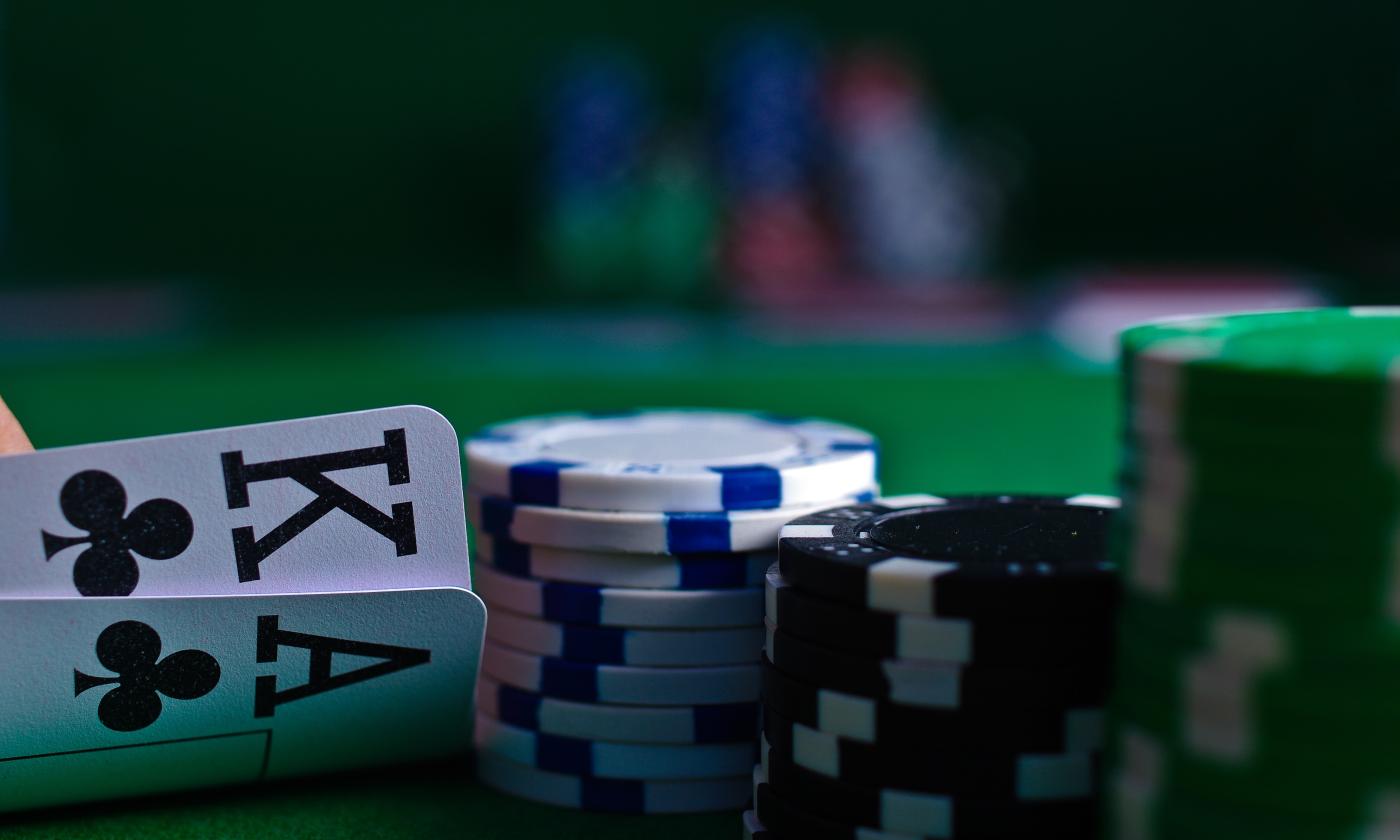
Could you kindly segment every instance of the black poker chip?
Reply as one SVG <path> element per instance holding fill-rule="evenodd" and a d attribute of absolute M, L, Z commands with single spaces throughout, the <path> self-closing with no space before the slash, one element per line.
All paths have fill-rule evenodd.
<path fill-rule="evenodd" d="M 984 665 L 1050 666 L 1107 661 L 1111 654 L 1115 614 L 1107 603 L 1103 609 L 1067 620 L 1025 619 L 1014 616 L 986 616 L 979 618 L 947 618 L 863 609 L 806 592 L 788 583 L 775 564 L 766 573 L 766 618 L 790 634 L 841 651 L 877 658 L 916 659 Z"/>
<path fill-rule="evenodd" d="M 951 710 L 918 708 L 814 686 L 787 675 L 764 656 L 762 667 L 762 698 L 764 705 L 792 722 L 857 741 L 877 745 L 903 745 L 911 748 L 973 751 L 988 750 L 1025 753 L 1088 752 L 1102 748 L 1104 709 L 1095 706 L 1065 707 L 966 709 Z"/>
<path fill-rule="evenodd" d="M 969 665 L 924 661 L 869 658 L 828 648 L 806 641 L 770 624 L 768 628 L 766 653 L 775 666 L 799 680 L 866 697 L 886 700 L 903 705 L 935 709 L 976 709 L 1038 707 L 1103 706 L 1110 688 L 1110 663 L 1106 661 L 1047 668 Z"/>
<path fill-rule="evenodd" d="M 948 797 L 944 809 L 931 808 L 930 824 L 921 832 L 923 836 L 966 838 L 970 840 L 987 840 L 1034 836 L 1038 840 L 1093 840 L 1099 836 L 1099 812 L 1096 802 L 1012 803 L 1004 801 Z M 909 836 L 920 836 L 911 832 L 897 832 L 867 823 L 858 823 L 827 815 L 838 810 L 847 814 L 861 810 L 860 804 L 833 798 L 819 802 L 811 796 L 794 797 L 792 786 L 779 787 L 761 770 L 755 770 L 754 805 L 757 817 L 768 830 L 782 837 L 809 840 L 864 840 L 879 831 Z M 825 814 L 810 807 L 813 803 L 820 805 Z"/>
<path fill-rule="evenodd" d="M 974 617 L 992 614 L 1061 617 L 1098 615 L 1116 600 L 1116 572 L 1107 559 L 1108 534 L 1118 500 L 1101 496 L 998 496 L 892 498 L 830 509 L 793 520 L 781 530 L 779 561 L 783 576 L 795 587 L 861 608 L 946 617 Z"/>
<path fill-rule="evenodd" d="M 904 744 L 868 744 L 817 731 L 786 719 L 772 709 L 764 707 L 762 728 L 770 758 L 820 775 L 858 785 L 883 787 L 945 795 L 958 795 L 1009 801 L 1058 801 L 1090 798 L 1096 793 L 1098 770 L 1097 753 L 1015 753 L 990 750 L 940 749 Z"/>

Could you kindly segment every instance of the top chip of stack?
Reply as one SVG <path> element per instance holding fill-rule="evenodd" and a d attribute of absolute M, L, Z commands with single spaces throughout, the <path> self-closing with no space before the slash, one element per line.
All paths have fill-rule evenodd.
<path fill-rule="evenodd" d="M 877 461 L 874 437 L 858 429 L 825 421 L 733 412 L 669 410 L 605 415 L 569 414 L 522 420 L 489 427 L 465 445 L 471 482 L 482 491 L 525 504 L 596 510 L 695 512 L 779 508 L 831 500 L 869 490 L 876 483 Z"/>
<path fill-rule="evenodd" d="M 1169 320 L 1132 329 L 1123 334 L 1124 442 L 1121 477 L 1125 508 L 1113 550 L 1123 567 L 1125 591 L 1118 661 L 1115 811 L 1120 830 L 1145 838 L 1233 836 L 1354 837 L 1394 831 L 1400 764 L 1384 743 L 1400 730 L 1400 719 L 1387 699 L 1400 659 L 1400 580 L 1395 573 L 1397 519 L 1395 363 L 1400 357 L 1400 309 L 1355 308 L 1289 311 Z"/>
<path fill-rule="evenodd" d="M 778 564 L 768 572 L 763 698 L 764 747 L 755 776 L 755 811 L 745 816 L 747 831 L 767 830 L 780 837 L 871 838 L 885 832 L 924 837 L 1094 837 L 1097 829 L 1097 770 L 1116 598 L 1115 572 L 1105 561 L 1106 539 L 1117 500 L 1088 495 L 1072 497 L 900 497 L 838 507 L 796 519 L 782 529 Z"/>
<path fill-rule="evenodd" d="M 748 799 L 756 742 L 759 657 L 764 635 L 762 574 L 771 562 L 782 523 L 833 504 L 871 496 L 876 488 L 876 447 L 869 433 L 833 423 L 737 412 L 668 410 L 601 415 L 570 414 L 526 419 L 489 427 L 465 444 L 469 471 L 468 514 L 477 532 L 477 589 L 490 608 L 477 720 L 478 771 L 485 784 L 520 796 L 576 808 L 643 813 L 737 809 Z"/>

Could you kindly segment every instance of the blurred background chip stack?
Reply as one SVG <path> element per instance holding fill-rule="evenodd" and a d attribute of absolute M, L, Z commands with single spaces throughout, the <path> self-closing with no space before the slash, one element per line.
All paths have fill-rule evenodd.
<path fill-rule="evenodd" d="M 723 45 L 716 63 L 713 119 L 720 176 L 725 192 L 725 235 L 722 270 L 742 290 L 776 290 L 805 287 L 835 272 L 836 251 L 831 228 L 821 212 L 818 175 L 827 136 L 820 112 L 822 55 L 810 34 L 786 27 L 767 24 L 736 33 Z"/>
<path fill-rule="evenodd" d="M 773 561 L 779 527 L 791 519 L 840 503 L 868 497 L 876 491 L 876 442 L 865 432 L 839 424 L 732 412 L 646 411 L 611 415 L 558 415 L 489 426 L 467 442 L 469 513 L 476 535 L 475 589 L 490 607 L 476 722 L 478 775 L 486 784 L 526 798 L 589 810 L 644 813 L 738 809 L 750 798 L 749 772 L 756 758 L 764 572 Z"/>
<path fill-rule="evenodd" d="M 1099 758 L 1117 589 L 1116 573 L 1104 558 L 1109 523 L 1118 502 L 1107 497 L 909 496 L 841 507 L 796 519 L 781 531 L 780 562 L 767 572 L 766 643 L 763 665 L 763 753 L 754 773 L 754 809 L 744 816 L 746 833 L 807 840 L 842 840 L 883 836 L 947 838 L 1089 838 L 1097 835 Z"/>
<path fill-rule="evenodd" d="M 1400 732 L 1400 718 L 1391 699 L 1400 658 L 1400 576 L 1397 569 L 1397 525 L 1395 359 L 1400 356 L 1400 311 L 1392 309 L 1328 309 L 1168 320 L 1123 334 L 1124 414 L 1122 477 L 1125 511 L 1114 551 L 1126 570 L 1115 710 L 1114 824 L 1123 839 L 1221 837 L 1323 838 L 1390 837 L 1400 830 L 1400 762 L 1392 746 Z"/>
<path fill-rule="evenodd" d="M 608 297 L 624 293 L 633 271 L 634 218 L 639 198 L 644 157 L 654 118 L 645 72 L 627 52 L 602 48 L 580 50 L 559 65 L 544 106 L 544 146 L 542 158 L 542 250 L 562 288 L 575 294 Z"/>
<path fill-rule="evenodd" d="M 834 70 L 828 94 L 836 186 L 855 263 L 878 280 L 898 287 L 970 281 L 980 269 L 988 232 L 984 229 L 988 208 L 978 206 L 974 168 L 958 156 L 947 127 L 939 124 L 913 63 L 891 51 L 866 48 L 846 57 Z"/>

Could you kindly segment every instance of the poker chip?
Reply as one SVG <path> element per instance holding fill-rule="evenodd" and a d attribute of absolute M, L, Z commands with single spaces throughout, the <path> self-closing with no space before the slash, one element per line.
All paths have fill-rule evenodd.
<path fill-rule="evenodd" d="M 545 734 L 606 741 L 663 744 L 689 744 L 752 741 L 758 725 L 758 706 L 754 702 L 690 706 L 627 706 L 559 700 L 498 682 L 483 675 L 477 682 L 477 710 L 504 723 Z"/>
<path fill-rule="evenodd" d="M 834 423 L 730 412 L 691 410 L 536 418 L 488 427 L 466 443 L 469 471 L 467 514 L 476 536 L 475 589 L 490 609 L 477 695 L 477 728 L 486 784 L 532 798 L 580 808 L 640 812 L 738 807 L 731 782 L 757 759 L 765 571 L 776 561 L 779 529 L 790 520 L 831 507 L 871 499 L 877 484 L 875 442 L 864 432 Z M 726 782 L 718 787 L 675 787 L 711 776 Z"/>
<path fill-rule="evenodd" d="M 1102 749 L 1104 721 L 1103 709 L 1050 706 L 1012 709 L 936 710 L 918 708 L 814 686 L 789 677 L 765 658 L 763 662 L 762 697 L 765 706 L 787 719 L 824 733 L 867 744 L 904 744 L 930 749 L 1000 750 L 1030 752 L 1093 752 Z"/>
<path fill-rule="evenodd" d="M 1349 840 L 1353 838 L 1387 838 L 1394 833 L 1394 820 L 1385 807 L 1386 797 L 1377 795 L 1377 807 L 1360 808 L 1357 813 L 1327 817 L 1310 816 L 1273 808 L 1264 811 L 1188 797 L 1167 789 L 1159 790 L 1132 778 L 1110 778 L 1110 806 L 1107 824 L 1124 836 L 1154 837 L 1189 837 L 1193 838 L 1238 837 L 1243 824 L 1260 832 L 1257 836 L 1280 840 Z"/>
<path fill-rule="evenodd" d="M 657 666 L 682 666 L 751 663 L 764 643 L 763 630 L 754 626 L 704 630 L 657 630 L 565 624 L 519 615 L 499 608 L 492 611 L 487 622 L 486 637 L 524 651 L 580 662 L 604 664 Z"/>
<path fill-rule="evenodd" d="M 759 588 L 711 590 L 657 590 L 613 588 L 534 580 L 505 574 L 487 566 L 478 568 L 475 578 L 476 590 L 490 605 L 556 622 L 620 627 L 681 628 L 753 627 L 761 622 L 763 611 L 763 590 Z"/>
<path fill-rule="evenodd" d="M 1111 823 L 1136 836 L 1169 839 L 1232 836 L 1335 838 L 1390 835 L 1400 812 L 1400 765 L 1387 745 L 1400 731 L 1391 703 L 1395 657 L 1400 654 L 1400 580 L 1395 576 L 1396 524 L 1400 519 L 1400 477 L 1395 418 L 1397 361 L 1400 357 L 1400 308 L 1355 308 L 1281 311 L 1172 319 L 1131 328 L 1121 336 L 1123 392 L 1120 479 L 1123 507 L 1111 540 L 1112 558 L 1122 571 L 1123 593 L 1114 667 L 1118 675 L 1107 741 Z"/>
<path fill-rule="evenodd" d="M 616 587 L 663 589 L 723 589 L 762 586 L 765 570 L 777 559 L 775 552 L 717 552 L 675 555 L 593 551 L 520 543 L 482 531 L 477 534 L 477 558 L 508 574 L 545 580 Z"/>
<path fill-rule="evenodd" d="M 1106 695 L 1109 681 L 1108 659 L 1090 664 L 1053 668 L 965 665 L 953 662 L 867 658 L 830 649 L 803 640 L 769 624 L 765 649 L 773 664 L 800 680 L 826 684 L 836 689 L 871 698 L 882 698 L 898 704 L 938 709 L 1048 705 L 1089 706 Z"/>
<path fill-rule="evenodd" d="M 1171 439 L 1193 449 L 1241 448 L 1258 453 L 1281 446 L 1352 454 L 1345 464 L 1363 466 L 1387 453 L 1391 366 L 1400 353 L 1400 307 L 1355 307 L 1250 313 L 1169 319 L 1132 328 L 1122 335 L 1122 362 L 1128 398 L 1124 408 L 1129 430 Z"/>
<path fill-rule="evenodd" d="M 1365 511 L 1370 505 L 1359 501 L 1349 512 L 1337 513 L 1295 504 L 1272 504 L 1191 490 L 1171 494 L 1150 490 L 1139 493 L 1125 487 L 1124 498 L 1135 517 L 1122 527 L 1129 571 L 1128 587 L 1159 598 L 1164 595 L 1184 607 L 1227 603 L 1305 620 L 1355 624 L 1360 616 L 1390 622 L 1390 604 L 1400 602 L 1400 581 L 1395 578 L 1389 558 L 1393 550 L 1395 510 L 1382 513 Z M 1344 576 L 1318 558 L 1336 556 L 1352 557 Z M 1279 511 L 1288 511 L 1288 529 L 1276 528 Z"/>
<path fill-rule="evenodd" d="M 693 813 L 715 811 L 732 811 L 742 809 L 750 798 L 751 775 L 729 778 L 670 781 L 605 779 L 549 772 L 483 752 L 476 756 L 476 770 L 479 779 L 488 786 L 517 797 L 547 804 L 584 810 L 628 814 Z"/>
<path fill-rule="evenodd" d="M 1024 801 L 1041 801 L 1085 798 L 1095 793 L 1096 755 L 1089 752 L 1051 753 L 999 753 L 988 750 L 941 750 L 897 744 L 868 744 L 825 733 L 785 719 L 768 707 L 763 711 L 763 733 L 774 757 L 826 777 L 856 783 L 944 794 Z"/>
<path fill-rule="evenodd" d="M 779 797 L 768 780 L 762 766 L 754 766 L 751 776 L 752 792 L 751 799 L 756 817 L 763 825 L 771 827 L 772 835 L 784 837 L 799 837 L 805 840 L 915 840 L 910 834 L 885 832 L 875 828 L 846 823 L 810 814 L 792 806 Z M 925 833 L 916 837 L 938 837 L 936 833 Z"/>
<path fill-rule="evenodd" d="M 513 726 L 479 713 L 476 718 L 475 743 L 479 751 L 547 771 L 580 776 L 621 779 L 654 780 L 718 778 L 739 775 L 751 769 L 756 753 L 752 740 L 721 744 L 665 745 L 607 742 L 545 734 Z"/>
<path fill-rule="evenodd" d="M 865 827 L 903 837 L 1031 837 L 1086 838 L 1095 836 L 1096 802 L 1090 799 L 1034 802 L 971 798 L 868 785 L 860 786 L 826 778 L 785 761 L 771 749 L 765 749 L 759 784 L 767 786 L 769 794 L 812 818 Z"/>
<path fill-rule="evenodd" d="M 1045 665 L 1107 660 L 1112 613 L 1105 611 L 1096 618 L 1062 622 L 948 618 L 859 609 L 806 593 L 785 581 L 776 565 L 766 572 L 765 611 L 768 620 L 799 639 L 846 652 L 872 657 L 939 661 L 945 663 L 1001 665 Z"/>
<path fill-rule="evenodd" d="M 1070 497 L 1021 496 L 921 497 L 889 499 L 831 509 L 799 517 L 782 528 L 779 561 L 783 577 L 800 589 L 864 608 L 942 617 L 974 617 L 987 614 L 1064 617 L 1104 609 L 1116 587 L 1116 574 L 1105 558 L 1108 529 L 1117 499 L 1083 495 Z"/>
<path fill-rule="evenodd" d="M 690 513 L 579 510 L 519 504 L 498 496 L 485 495 L 469 486 L 467 496 L 468 519 L 478 532 L 530 544 L 613 552 L 680 555 L 715 552 L 740 552 L 774 550 L 781 527 L 795 518 L 826 508 L 842 499 L 840 493 L 827 502 L 791 508 Z M 865 491 L 849 495 L 854 500 L 873 497 L 872 484 Z"/>
<path fill-rule="evenodd" d="M 1360 816 L 1375 800 L 1375 791 L 1395 790 L 1400 784 L 1400 769 L 1393 755 L 1373 748 L 1375 742 L 1393 734 L 1394 724 L 1376 726 L 1369 739 L 1359 736 L 1365 722 L 1348 720 L 1334 739 L 1324 735 L 1329 720 L 1297 710 L 1287 719 L 1276 709 L 1258 716 L 1258 724 L 1243 726 L 1219 709 L 1208 712 L 1197 709 L 1182 712 L 1181 704 L 1168 701 L 1155 707 L 1141 690 L 1123 698 L 1124 711 L 1113 718 L 1121 736 L 1127 734 L 1139 742 L 1151 743 L 1159 759 L 1157 784 L 1162 790 L 1194 801 L 1223 803 L 1250 813 L 1276 810 L 1279 797 L 1287 798 L 1289 810 L 1301 816 L 1323 817 Z M 1225 690 L 1211 698 L 1220 708 L 1249 708 Z M 1282 723 L 1292 723 L 1295 736 L 1286 740 L 1267 736 Z M 1316 776 L 1311 770 L 1319 760 L 1337 768 L 1325 776 Z"/>
<path fill-rule="evenodd" d="M 845 819 L 868 820 L 862 823 L 882 830 L 917 836 L 952 836 L 1002 837 L 1006 834 L 955 833 L 954 816 L 967 820 L 975 813 L 999 805 L 1010 813 L 1027 808 L 1034 802 L 1021 798 L 970 799 L 963 795 L 936 794 L 884 784 L 877 778 L 869 778 L 862 783 L 848 783 L 807 771 L 764 740 L 762 770 L 775 793 L 800 807 L 810 801 L 816 812 Z M 1084 795 L 1041 800 L 1067 806 L 1081 820 L 1084 806 L 1093 802 Z M 1092 770 L 1086 769 L 1078 772 L 1084 777 L 1084 787 L 1089 788 L 1088 777 Z M 1056 836 L 1047 824 L 1047 835 Z"/>
<path fill-rule="evenodd" d="M 568 414 L 518 420 L 489 427 L 465 444 L 470 483 L 486 493 L 528 505 L 602 511 L 709 512 L 767 509 L 805 505 L 862 492 L 875 483 L 877 468 L 875 440 L 863 430 L 821 420 L 797 419 L 733 412 L 672 410 L 602 415 Z"/>
<path fill-rule="evenodd" d="M 774 836 L 769 832 L 758 819 L 757 815 L 753 811 L 749 810 L 742 813 L 744 840 L 773 840 Z"/>
<path fill-rule="evenodd" d="M 481 670 L 500 682 L 550 697 L 588 702 L 659 706 L 685 706 L 751 702 L 757 700 L 759 693 L 759 667 L 755 664 L 682 668 L 666 668 L 602 665 L 575 662 L 518 651 L 488 640 L 483 646 Z"/>

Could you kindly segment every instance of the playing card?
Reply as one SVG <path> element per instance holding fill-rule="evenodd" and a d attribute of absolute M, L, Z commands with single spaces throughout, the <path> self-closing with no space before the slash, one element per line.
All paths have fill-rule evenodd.
<path fill-rule="evenodd" d="M 0 807 L 9 810 L 221 784 L 240 783 L 454 754 L 468 748 L 474 691 L 486 610 L 475 594 L 454 587 L 357 593 L 251 596 L 0 600 Z"/>
<path fill-rule="evenodd" d="M 0 591 L 7 596 L 123 596 L 294 593 L 469 585 L 458 441 L 450 423 L 431 409 L 410 406 L 127 441 L 62 448 L 0 458 Z"/>

